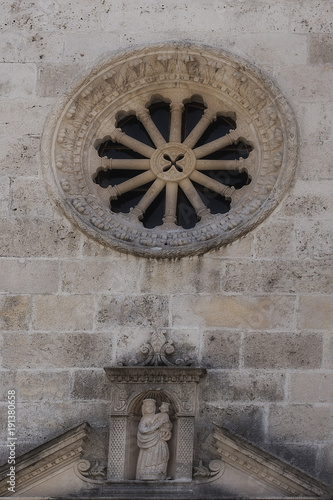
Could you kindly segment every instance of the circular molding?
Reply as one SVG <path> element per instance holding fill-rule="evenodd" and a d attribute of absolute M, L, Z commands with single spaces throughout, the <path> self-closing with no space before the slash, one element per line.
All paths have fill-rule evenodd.
<path fill-rule="evenodd" d="M 42 139 L 42 160 L 45 177 L 50 192 L 69 218 L 88 234 L 102 243 L 122 251 L 148 257 L 174 258 L 202 253 L 233 241 L 245 234 L 266 218 L 277 205 L 290 187 L 297 159 L 297 127 L 291 108 L 275 85 L 256 69 L 239 59 L 224 52 L 188 44 L 170 44 L 145 48 L 119 55 L 95 68 L 67 92 L 47 119 Z M 140 222 L 147 200 L 133 208 L 129 214 L 113 213 L 109 201 L 119 196 L 118 186 L 103 189 L 93 181 L 98 169 L 111 169 L 111 160 L 97 156 L 97 146 L 106 140 L 112 140 L 125 145 L 145 158 L 145 178 L 153 182 L 150 191 L 166 189 L 166 210 L 162 225 L 149 230 Z M 247 172 L 252 182 L 238 190 L 224 186 L 220 194 L 231 199 L 230 211 L 223 214 L 211 214 L 192 190 L 192 181 L 201 183 L 210 189 L 218 189 L 204 178 L 205 163 L 211 151 L 244 139 L 253 148 L 247 159 L 232 160 L 235 170 Z M 149 115 L 148 106 L 158 99 L 170 103 L 171 123 L 177 124 L 184 103 L 198 95 L 207 109 L 195 130 L 182 143 L 175 125 L 169 139 L 163 142 Z M 170 208 L 175 185 L 182 189 L 196 211 L 199 220 L 193 229 L 185 229 L 176 225 L 175 214 Z M 236 122 L 236 128 L 217 141 L 215 149 L 211 142 L 195 148 L 199 134 L 218 116 L 229 116 Z M 137 144 L 117 127 L 120 117 L 135 115 L 148 132 L 154 143 L 154 148 Z"/>

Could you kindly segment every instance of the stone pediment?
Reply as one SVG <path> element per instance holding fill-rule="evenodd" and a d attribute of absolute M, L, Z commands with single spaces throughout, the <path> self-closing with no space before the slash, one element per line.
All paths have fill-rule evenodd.
<path fill-rule="evenodd" d="M 231 497 L 259 498 L 272 497 L 278 498 L 291 497 L 332 498 L 333 491 L 322 484 L 276 457 L 255 446 L 244 439 L 232 433 L 226 429 L 215 425 L 212 437 L 212 449 L 221 459 L 221 471 L 217 473 L 211 470 L 212 478 L 216 474 L 216 480 L 212 484 L 217 489 Z"/>
<path fill-rule="evenodd" d="M 78 491 L 82 483 L 76 476 L 73 468 L 79 464 L 90 436 L 93 431 L 88 423 L 83 423 L 78 426 L 24 454 L 16 460 L 15 469 L 15 493 L 8 491 L 9 465 L 6 464 L 0 467 L 0 496 L 40 497 L 47 496 L 71 494 L 74 490 Z"/>
<path fill-rule="evenodd" d="M 93 429 L 86 422 L 23 455 L 17 459 L 15 475 L 16 489 L 15 493 L 8 492 L 8 479 L 9 465 L 0 466 L 0 496 L 5 497 L 14 496 L 30 498 L 89 498 L 136 499 L 143 498 L 194 499 L 192 500 L 245 498 L 256 499 L 304 498 L 311 499 L 333 499 L 333 493 L 331 489 L 243 439 L 218 426 L 213 426 L 211 450 L 216 459 L 207 464 L 197 463 L 191 481 L 168 480 L 151 483 L 146 481 L 130 480 L 116 483 L 107 479 L 105 472 L 104 461 L 95 460 L 95 456 L 100 456 L 100 450 L 93 450 L 98 447 Z"/>

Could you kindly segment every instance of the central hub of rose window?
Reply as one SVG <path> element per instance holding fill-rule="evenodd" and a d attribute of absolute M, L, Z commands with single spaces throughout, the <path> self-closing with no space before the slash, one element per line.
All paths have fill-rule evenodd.
<path fill-rule="evenodd" d="M 195 168 L 196 160 L 195 156 L 192 150 L 183 144 L 179 143 L 169 143 L 157 149 L 153 154 L 150 160 L 151 169 L 158 178 L 166 182 L 178 182 L 189 177 Z"/>

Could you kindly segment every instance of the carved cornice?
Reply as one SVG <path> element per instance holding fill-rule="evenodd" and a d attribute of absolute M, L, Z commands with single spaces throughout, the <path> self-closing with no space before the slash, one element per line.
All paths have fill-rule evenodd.
<path fill-rule="evenodd" d="M 143 49 L 120 55 L 95 68 L 67 92 L 50 116 L 44 130 L 41 150 L 44 174 L 49 191 L 68 216 L 88 234 L 99 241 L 123 251 L 149 257 L 179 257 L 203 252 L 234 240 L 249 231 L 267 217 L 276 206 L 290 187 L 297 158 L 297 129 L 291 108 L 274 84 L 249 64 L 227 53 L 188 44 L 168 44 Z M 219 113 L 236 117 L 237 126 L 235 131 L 220 139 L 224 145 L 244 138 L 255 146 L 248 159 L 236 160 L 235 167 L 240 172 L 246 170 L 251 178 L 251 183 L 238 190 L 221 186 L 221 194 L 231 199 L 231 210 L 225 214 L 211 214 L 194 195 L 189 178 L 209 188 L 216 187 L 212 179 L 208 181 L 200 170 L 207 168 L 193 166 L 196 161 L 205 162 L 204 158 L 209 152 L 206 144 L 196 149 L 196 159 L 191 150 L 197 137 L 188 137 L 179 147 L 185 156 L 182 167 L 185 178 L 175 171 L 174 166 L 167 171 L 159 163 L 163 147 L 159 133 L 147 116 L 146 107 L 156 95 L 161 95 L 164 100 L 172 103 L 171 110 L 176 120 L 184 101 L 194 95 L 202 96 L 209 109 L 202 122 L 202 129 Z M 139 203 L 130 214 L 116 214 L 110 210 L 110 199 L 119 196 L 119 188 L 114 186 L 104 190 L 91 181 L 96 170 L 112 168 L 110 163 L 98 157 L 94 145 L 112 137 L 133 148 L 138 146 L 135 140 L 117 130 L 117 117 L 127 115 L 132 112 L 144 123 L 157 149 L 141 145 L 139 149 L 150 165 L 142 175 L 147 182 L 160 178 L 143 205 Z M 174 176 L 186 195 L 192 200 L 200 221 L 193 229 L 185 229 L 175 225 L 171 189 L 168 194 L 170 214 L 164 216 L 164 225 L 150 229 L 145 228 L 140 221 L 146 202 Z M 165 145 L 165 157 L 166 153 L 170 145 Z"/>
<path fill-rule="evenodd" d="M 201 376 L 203 376 L 206 370 L 202 368 L 186 367 L 172 367 L 168 366 L 164 367 L 156 366 L 130 366 L 128 367 L 105 367 L 104 369 L 108 378 L 112 383 L 123 384 L 132 383 L 130 384 L 163 383 L 169 384 L 182 383 L 198 383 Z"/>

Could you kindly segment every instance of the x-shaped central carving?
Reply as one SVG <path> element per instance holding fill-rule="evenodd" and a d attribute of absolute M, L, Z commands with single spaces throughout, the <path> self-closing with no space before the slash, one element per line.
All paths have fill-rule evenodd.
<path fill-rule="evenodd" d="M 165 154 L 164 153 L 163 158 L 169 163 L 162 168 L 163 172 L 168 172 L 173 167 L 179 172 L 183 172 L 183 167 L 179 162 L 184 159 L 184 155 L 179 153 L 176 157 L 176 154 L 172 155 L 173 154 Z"/>

